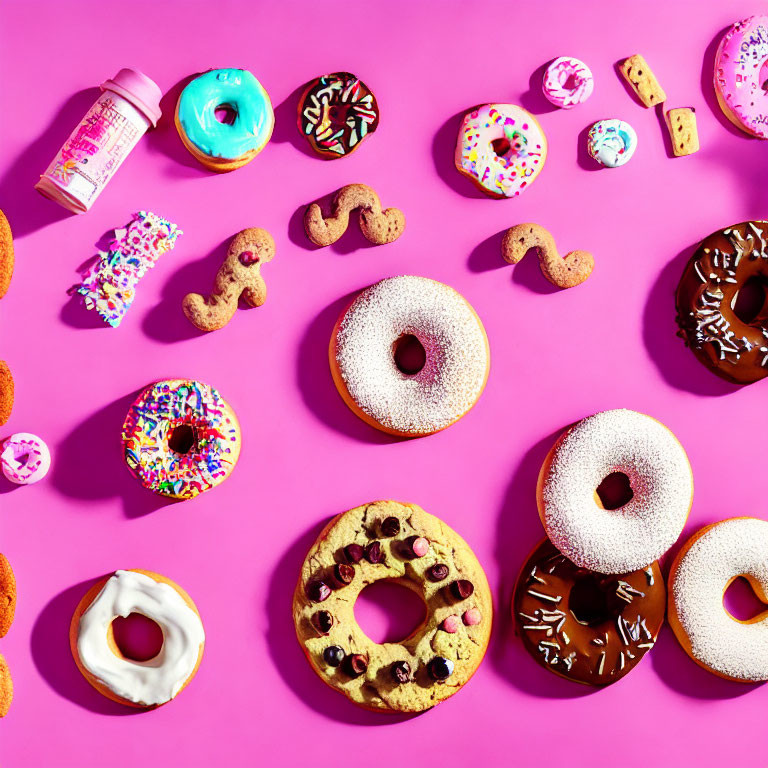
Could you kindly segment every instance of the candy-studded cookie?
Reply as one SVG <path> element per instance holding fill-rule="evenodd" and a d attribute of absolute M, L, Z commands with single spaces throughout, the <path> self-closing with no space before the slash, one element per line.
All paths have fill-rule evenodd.
<path fill-rule="evenodd" d="M 379 122 L 379 108 L 375 97 L 368 87 L 356 76 L 347 72 L 338 72 L 313 79 L 307 86 L 298 104 L 298 124 L 300 132 L 306 137 L 313 150 L 327 159 L 339 158 L 350 154 L 357 149 L 365 138 L 376 130 Z"/>
<path fill-rule="evenodd" d="M 416 713 L 429 709 L 454 694 L 468 681 L 483 659 L 489 641 L 492 619 L 492 600 L 484 571 L 466 542 L 448 526 L 416 505 L 380 500 L 335 516 L 320 534 L 304 561 L 294 595 L 293 612 L 297 637 L 313 669 L 328 685 L 346 695 L 353 702 L 371 710 L 396 713 Z M 366 637 L 354 618 L 354 603 L 364 587 L 382 579 L 395 580 L 423 598 L 427 611 L 423 623 L 402 642 L 378 644 Z"/>

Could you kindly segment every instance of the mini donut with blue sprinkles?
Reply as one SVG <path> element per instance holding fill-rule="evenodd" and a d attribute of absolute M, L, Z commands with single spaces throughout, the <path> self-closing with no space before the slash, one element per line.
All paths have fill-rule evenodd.
<path fill-rule="evenodd" d="M 250 162 L 264 147 L 270 139 L 274 125 L 274 115 L 270 99 L 266 91 L 252 73 L 243 69 L 215 69 L 195 77 L 182 91 L 177 102 L 175 121 L 177 129 L 184 145 L 197 160 L 209 170 L 223 172 L 234 170 Z"/>

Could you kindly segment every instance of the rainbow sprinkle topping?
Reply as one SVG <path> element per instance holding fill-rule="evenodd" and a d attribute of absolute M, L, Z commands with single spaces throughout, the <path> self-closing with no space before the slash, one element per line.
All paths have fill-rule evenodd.
<path fill-rule="evenodd" d="M 125 460 L 130 470 L 146 488 L 161 495 L 187 499 L 192 498 L 222 482 L 232 471 L 239 455 L 240 430 L 233 413 L 216 389 L 200 382 L 189 380 L 159 381 L 143 390 L 128 412 L 122 430 Z M 173 434 L 182 425 L 189 438 L 187 451 L 177 445 Z"/>
<path fill-rule="evenodd" d="M 97 260 L 83 272 L 81 284 L 71 290 L 82 296 L 85 307 L 98 313 L 106 323 L 117 328 L 134 299 L 136 285 L 149 269 L 153 268 L 161 255 L 173 249 L 179 235 L 184 234 L 176 225 L 148 211 L 138 211 L 126 228 L 116 229 L 107 251 L 99 251 Z"/>

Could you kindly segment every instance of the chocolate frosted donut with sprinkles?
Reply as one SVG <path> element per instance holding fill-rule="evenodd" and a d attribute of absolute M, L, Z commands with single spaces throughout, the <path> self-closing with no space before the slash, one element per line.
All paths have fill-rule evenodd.
<path fill-rule="evenodd" d="M 698 360 L 714 373 L 730 382 L 741 385 L 753 383 L 768 376 L 768 303 L 766 291 L 768 284 L 768 221 L 747 221 L 715 232 L 701 242 L 686 266 L 676 292 L 677 321 L 680 327 L 678 334 L 692 350 Z"/>
<path fill-rule="evenodd" d="M 729 519 L 704 527 L 689 539 L 678 554 L 670 570 L 669 583 L 669 622 L 678 640 L 690 657 L 705 669 L 723 678 L 743 682 L 756 682 L 768 680 L 768 609 L 745 621 L 737 619 L 727 611 L 723 599 L 726 591 L 735 578 L 742 577 L 749 582 L 758 598 L 768 604 L 768 521 L 744 517 Z"/>
<path fill-rule="evenodd" d="M 482 323 L 469 303 L 455 290 L 439 282 L 424 277 L 400 276 L 383 280 L 363 290 L 340 315 L 332 333 L 329 351 L 330 366 L 337 389 L 350 409 L 367 423 L 389 434 L 410 437 L 428 435 L 448 427 L 468 412 L 478 400 L 486 383 L 490 364 L 490 352 Z"/>
<path fill-rule="evenodd" d="M 299 101 L 298 110 L 298 125 L 300 131 L 315 152 L 329 160 L 348 155 L 355 151 L 366 137 L 375 131 L 379 122 L 379 109 L 375 96 L 361 80 L 349 72 L 337 72 L 314 79 L 309 83 Z"/>
<path fill-rule="evenodd" d="M 612 684 L 630 672 L 653 646 L 663 623 L 666 603 L 666 591 L 658 562 L 625 574 L 605 575 L 577 566 L 560 553 L 546 538 L 531 553 L 523 566 L 515 588 L 513 606 L 516 631 L 530 655 L 543 667 L 567 679 L 590 685 L 601 686 Z"/>
<path fill-rule="evenodd" d="M 646 567 L 665 553 L 679 537 L 690 511 L 693 495 L 692 472 L 685 450 L 671 431 L 652 417 L 626 409 L 616 409 L 599 413 L 584 419 L 568 429 L 557 441 L 543 462 L 537 485 L 537 498 L 539 514 L 548 536 L 557 549 L 578 566 L 607 574 L 619 574 Z M 623 492 L 614 499 L 606 491 L 615 482 Z"/>
<path fill-rule="evenodd" d="M 178 499 L 190 499 L 218 485 L 230 475 L 238 459 L 241 443 L 240 427 L 234 412 L 215 388 L 198 381 L 177 379 L 160 381 L 145 388 L 130 407 L 122 428 L 123 454 L 128 468 L 144 487 L 160 495 Z"/>

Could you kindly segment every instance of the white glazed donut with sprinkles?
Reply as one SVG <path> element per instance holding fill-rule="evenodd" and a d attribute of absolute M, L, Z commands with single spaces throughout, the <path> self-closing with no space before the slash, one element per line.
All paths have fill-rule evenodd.
<path fill-rule="evenodd" d="M 746 578 L 762 602 L 768 602 L 768 522 L 752 518 L 732 518 L 707 526 L 692 536 L 677 556 L 670 571 L 668 616 L 671 625 L 680 643 L 693 660 L 716 675 L 736 681 L 755 682 L 768 680 L 768 610 L 745 622 L 733 617 L 724 606 L 723 597 L 729 585 L 739 576 Z"/>
<path fill-rule="evenodd" d="M 693 482 L 691 469 L 685 450 L 670 430 L 652 417 L 626 409 L 617 409 L 598 413 L 577 423 L 560 437 L 545 459 L 538 478 L 537 497 L 540 518 L 552 543 L 576 565 L 606 574 L 624 573 L 646 567 L 665 553 L 679 537 L 689 514 L 693 495 Z M 597 490 L 605 478 L 614 473 L 626 475 L 632 494 L 628 501 L 618 509 L 605 509 Z"/>
<path fill-rule="evenodd" d="M 338 390 L 350 409 L 363 420 L 381 430 L 398 436 L 423 436 L 439 431 L 451 425 L 470 410 L 482 393 L 489 372 L 490 356 L 487 339 L 482 323 L 468 302 L 455 290 L 435 280 L 412 276 L 400 276 L 383 280 L 362 291 L 340 317 L 333 331 L 329 352 L 331 371 Z M 398 367 L 395 356 L 399 340 L 412 336 L 417 339 L 425 352 L 425 362 L 418 372 L 406 373 Z"/>
<path fill-rule="evenodd" d="M 484 193 L 496 198 L 507 198 L 516 197 L 535 180 L 543 167 L 547 157 L 547 141 L 542 128 L 534 116 L 521 107 L 510 104 L 486 104 L 471 111 L 464 117 L 459 131 L 455 153 L 455 164 L 460 173 L 469 177 Z"/>

